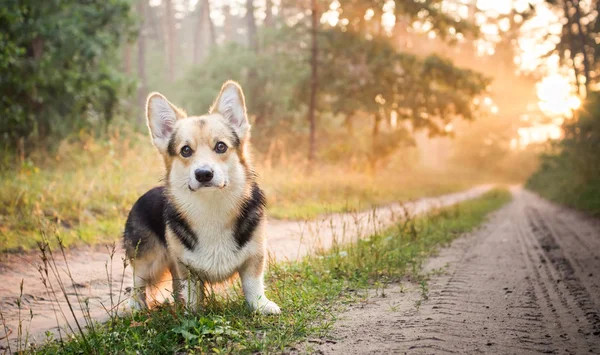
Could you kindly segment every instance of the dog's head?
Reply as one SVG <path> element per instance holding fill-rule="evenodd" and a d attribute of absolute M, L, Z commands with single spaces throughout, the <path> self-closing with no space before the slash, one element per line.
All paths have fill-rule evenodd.
<path fill-rule="evenodd" d="M 162 155 L 166 164 L 168 184 L 174 189 L 183 189 L 193 192 L 201 190 L 214 190 L 224 189 L 233 184 L 240 183 L 245 179 L 247 159 L 246 143 L 249 138 L 250 126 L 247 117 L 244 95 L 240 86 L 236 82 L 228 81 L 223 86 L 208 114 L 200 116 L 187 116 L 185 112 L 173 105 L 160 93 L 149 94 L 146 107 L 146 114 L 153 143 Z"/>

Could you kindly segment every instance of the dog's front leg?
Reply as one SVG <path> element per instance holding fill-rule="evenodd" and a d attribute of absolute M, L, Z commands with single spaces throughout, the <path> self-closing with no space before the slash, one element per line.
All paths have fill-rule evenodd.
<path fill-rule="evenodd" d="M 260 312 L 264 314 L 280 314 L 280 307 L 275 303 L 271 301 L 265 296 L 264 289 L 264 266 L 265 260 L 264 255 L 249 258 L 240 269 L 239 272 L 246 301 L 252 309 Z"/>

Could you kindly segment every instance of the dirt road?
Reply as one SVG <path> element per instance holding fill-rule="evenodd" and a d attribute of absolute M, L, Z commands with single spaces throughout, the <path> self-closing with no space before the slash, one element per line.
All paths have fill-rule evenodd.
<path fill-rule="evenodd" d="M 399 219 L 405 212 L 413 215 L 422 213 L 437 207 L 447 206 L 476 197 L 491 189 L 491 186 L 480 186 L 467 191 L 442 196 L 435 198 L 425 198 L 403 204 L 395 204 L 360 213 L 334 214 L 306 222 L 280 221 L 270 221 L 267 230 L 270 255 L 278 261 L 293 260 L 305 255 L 315 248 L 329 248 L 334 241 L 348 241 L 372 233 L 375 229 L 384 227 Z M 28 330 L 32 336 L 29 341 L 42 341 L 45 330 L 51 330 L 56 333 L 58 324 L 63 327 L 69 322 L 75 328 L 64 297 L 59 293 L 58 302 L 42 283 L 38 270 L 39 256 L 33 255 L 7 255 L 0 265 L 0 309 L 9 329 L 8 336 L 13 342 L 17 339 L 19 319 L 23 320 L 23 334 Z M 56 255 L 57 266 L 76 312 L 81 322 L 82 315 L 76 300 L 76 293 L 89 300 L 89 311 L 93 319 L 103 320 L 108 318 L 107 311 L 111 306 L 127 299 L 121 290 L 131 284 L 131 271 L 128 267 L 123 274 L 123 250 L 117 247 L 111 267 L 108 251 L 106 247 L 74 249 L 67 254 L 68 265 L 75 281 L 74 287 L 65 274 L 67 268 L 60 255 Z M 19 313 L 16 300 L 19 298 L 21 281 L 23 281 L 22 311 Z M 5 343 L 5 333 L 0 324 L 0 351 Z M 58 288 L 58 282 L 52 277 L 54 288 Z M 67 313 L 66 317 L 61 316 L 61 310 Z M 30 323 L 30 310 L 33 316 Z"/>
<path fill-rule="evenodd" d="M 433 275 L 428 285 L 428 298 L 424 299 L 418 286 L 408 283 L 387 289 L 384 296 L 374 295 L 366 302 L 341 315 L 330 338 L 309 343 L 306 350 L 330 354 L 398 353 L 433 354 L 449 353 L 468 354 L 474 353 L 515 354 L 542 353 L 571 354 L 600 354 L 600 222 L 548 202 L 527 191 L 515 190 L 515 200 L 494 214 L 482 228 L 470 235 L 459 239 L 427 263 L 426 271 L 445 269 L 444 273 Z"/>

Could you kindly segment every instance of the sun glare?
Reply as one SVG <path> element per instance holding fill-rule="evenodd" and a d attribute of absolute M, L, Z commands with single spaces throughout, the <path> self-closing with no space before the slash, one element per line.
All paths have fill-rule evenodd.
<path fill-rule="evenodd" d="M 578 97 L 573 94 L 572 89 L 573 87 L 569 81 L 565 76 L 558 74 L 554 74 L 544 78 L 536 85 L 537 93 L 539 100 L 539 107 L 542 111 L 542 112 L 551 117 L 556 116 L 570 116 L 573 110 L 578 109 L 581 103 Z"/>

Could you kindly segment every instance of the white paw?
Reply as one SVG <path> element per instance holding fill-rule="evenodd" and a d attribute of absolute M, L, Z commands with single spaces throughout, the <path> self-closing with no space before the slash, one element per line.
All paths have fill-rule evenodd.
<path fill-rule="evenodd" d="M 257 311 L 264 315 L 280 314 L 282 312 L 281 311 L 278 305 L 272 301 L 269 300 L 265 298 L 262 300 L 260 300 L 254 304 L 252 308 L 256 311 Z"/>

